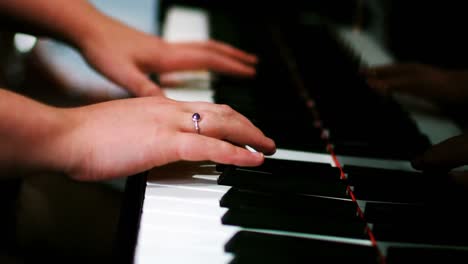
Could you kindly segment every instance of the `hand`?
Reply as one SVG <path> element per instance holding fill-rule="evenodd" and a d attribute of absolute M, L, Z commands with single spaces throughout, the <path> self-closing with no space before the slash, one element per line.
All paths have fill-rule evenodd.
<path fill-rule="evenodd" d="M 242 146 L 248 145 L 265 154 L 272 154 L 276 151 L 274 142 L 268 138 L 246 118 L 227 106 L 200 102 L 178 102 L 161 96 L 116 100 L 98 104 L 65 110 L 68 130 L 56 146 L 53 152 L 66 163 L 59 166 L 72 177 L 79 180 L 101 180 L 131 175 L 158 166 L 181 160 L 194 161 L 202 161 L 207 160 L 219 163 L 247 166 L 257 166 L 263 162 L 264 156 L 260 153 L 253 153 Z M 197 135 L 191 118 L 194 112 L 200 113 L 202 119 L 199 123 L 201 133 Z"/>
<path fill-rule="evenodd" d="M 425 171 L 441 171 L 446 172 L 464 165 L 468 165 L 468 132 L 448 139 L 433 146 L 422 155 L 416 158 L 412 161 L 412 165 L 415 169 Z M 452 171 L 451 174 L 455 181 L 468 187 L 468 172 Z"/>
<path fill-rule="evenodd" d="M 370 86 L 374 88 L 379 92 L 383 94 L 388 94 L 392 92 L 399 92 L 427 99 L 440 105 L 444 106 L 456 104 L 457 105 L 468 102 L 468 71 L 459 71 L 447 70 L 427 65 L 414 63 L 405 63 L 401 64 L 395 64 L 368 68 L 361 71 L 366 77 Z"/>
<path fill-rule="evenodd" d="M 92 66 L 117 84 L 127 89 L 135 96 L 149 96 L 162 94 L 161 89 L 147 77 L 149 73 L 165 73 L 173 71 L 205 69 L 238 76 L 252 76 L 256 73 L 253 65 L 258 61 L 256 57 L 223 43 L 211 40 L 204 42 L 182 43 L 168 43 L 158 37 L 138 31 L 108 17 L 102 17 L 98 27 L 91 33 L 79 39 L 77 45 L 88 62 Z"/>

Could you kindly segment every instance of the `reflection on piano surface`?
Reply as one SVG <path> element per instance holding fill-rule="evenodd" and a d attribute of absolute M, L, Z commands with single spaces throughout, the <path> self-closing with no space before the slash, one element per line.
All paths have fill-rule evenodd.
<path fill-rule="evenodd" d="M 142 178 L 136 176 L 128 181 L 127 192 L 131 192 L 133 184 L 138 184 L 143 190 L 135 221 L 138 233 L 130 259 L 134 263 L 285 263 L 349 260 L 358 263 L 408 263 L 413 261 L 438 260 L 453 262 L 462 258 L 468 260 L 468 229 L 462 209 L 463 192 L 442 174 L 425 174 L 411 170 L 408 161 L 433 143 L 402 105 L 393 98 L 384 98 L 372 91 L 358 73 L 359 67 L 367 63 L 345 42 L 340 30 L 333 25 L 319 20 L 290 17 L 285 22 L 269 15 L 256 16 L 223 10 L 167 8 L 165 19 L 180 13 L 188 15 L 202 27 L 209 27 L 210 37 L 227 42 L 258 55 L 260 61 L 255 79 L 240 79 L 218 76 L 210 83 L 212 89 L 185 89 L 188 95 L 198 94 L 196 98 L 229 105 L 246 116 L 278 144 L 278 152 L 261 166 L 253 168 L 197 163 L 178 163 L 154 169 Z M 184 89 L 167 90 L 168 96 L 181 100 L 194 100 L 184 95 Z"/>

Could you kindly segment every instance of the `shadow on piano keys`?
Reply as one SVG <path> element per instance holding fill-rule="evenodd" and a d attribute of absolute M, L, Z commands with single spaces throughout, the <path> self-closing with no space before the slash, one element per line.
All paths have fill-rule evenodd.
<path fill-rule="evenodd" d="M 118 256 L 133 263 L 300 263 L 346 261 L 361 263 L 409 263 L 429 260 L 448 263 L 468 260 L 468 221 L 462 212 L 466 197 L 464 191 L 448 180 L 445 173 L 425 174 L 410 170 L 409 160 L 429 147 L 431 142 L 408 112 L 393 98 L 384 98 L 372 91 L 358 71 L 366 62 L 345 43 L 333 25 L 312 20 L 295 19 L 284 21 L 266 15 L 254 16 L 217 10 L 200 19 L 209 26 L 210 36 L 257 54 L 260 61 L 255 79 L 238 79 L 216 75 L 210 84 L 213 91 L 207 100 L 229 105 L 247 117 L 277 143 L 279 151 L 261 166 L 254 168 L 182 162 L 154 169 L 146 174 L 128 180 L 126 192 L 135 200 L 123 213 L 133 210 L 121 223 L 121 231 L 133 226 L 132 232 L 126 234 L 126 250 L 120 250 Z"/>

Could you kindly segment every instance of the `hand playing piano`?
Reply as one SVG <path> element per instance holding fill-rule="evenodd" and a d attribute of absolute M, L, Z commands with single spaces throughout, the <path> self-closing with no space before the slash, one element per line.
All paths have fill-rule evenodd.
<path fill-rule="evenodd" d="M 169 43 L 155 36 L 141 32 L 109 18 L 105 18 L 96 29 L 97 33 L 87 35 L 80 39 L 78 46 L 90 65 L 119 85 L 129 90 L 133 95 L 140 96 L 162 95 L 161 88 L 147 77 L 151 73 L 165 73 L 186 70 L 210 70 L 226 74 L 248 77 L 255 74 L 256 57 L 226 44 L 212 40 L 203 42 Z"/>
<path fill-rule="evenodd" d="M 393 92 L 397 92 L 423 98 L 437 104 L 444 110 L 455 118 L 459 118 L 460 114 L 466 112 L 468 101 L 468 70 L 452 70 L 440 68 L 429 65 L 413 63 L 401 63 L 368 68 L 362 71 L 367 78 L 369 85 L 381 93 L 387 95 Z M 461 166 L 468 165 L 468 134 L 466 133 L 448 139 L 433 146 L 423 154 L 412 161 L 412 164 L 415 169 L 426 171 L 450 171 Z M 468 187 L 468 172 L 458 171 L 452 171 L 451 174 L 456 181 Z M 460 120 L 462 126 L 466 120 L 466 116 L 460 115 L 465 120 Z"/>
<path fill-rule="evenodd" d="M 412 161 L 412 165 L 415 169 L 425 171 L 449 171 L 462 166 L 468 165 L 468 132 L 463 134 L 450 138 L 433 146 L 422 155 L 416 158 Z M 462 184 L 468 188 L 468 171 L 462 171 L 452 171 L 450 174 L 456 182 Z"/>
<path fill-rule="evenodd" d="M 262 164 L 264 160 L 263 154 L 273 154 L 276 150 L 274 141 L 267 137 L 245 117 L 227 106 L 204 102 L 180 102 L 161 96 L 121 99 L 74 108 L 57 108 L 49 106 L 0 88 L 0 118 L 2 122 L 0 126 L 0 179 L 3 175 L 16 174 L 20 171 L 26 172 L 45 171 L 62 172 L 78 180 L 101 180 L 129 176 L 159 166 L 178 161 L 211 161 L 217 163 L 245 166 L 256 166 Z M 199 113 L 201 118 L 198 123 L 199 134 L 192 118 L 193 113 Z M 245 146 L 253 147 L 258 153 L 247 150 Z"/>
<path fill-rule="evenodd" d="M 162 94 L 161 88 L 148 78 L 151 73 L 161 74 L 174 71 L 191 70 L 211 70 L 221 73 L 242 76 L 251 76 L 255 74 L 256 57 L 252 55 L 223 43 L 212 40 L 203 42 L 183 43 L 169 43 L 154 35 L 148 34 L 133 28 L 112 17 L 105 14 L 93 6 L 90 1 L 84 0 L 69 1 L 65 7 L 61 0 L 16 0 L 14 1 L 0 1 L 0 18 L 8 18 L 23 32 L 51 36 L 67 42 L 79 49 L 89 64 L 116 84 L 126 89 L 135 96 L 149 96 Z"/>
<path fill-rule="evenodd" d="M 56 148 L 65 155 L 57 159 L 62 161 L 65 156 L 69 157 L 67 164 L 62 164 L 65 171 L 75 179 L 82 180 L 101 180 L 131 175 L 158 166 L 181 160 L 194 161 L 202 161 L 206 160 L 218 163 L 248 166 L 256 166 L 261 164 L 264 159 L 263 153 L 272 155 L 275 151 L 275 143 L 267 137 L 246 118 L 227 106 L 201 102 L 179 102 L 163 97 L 146 97 L 112 101 L 74 109 L 66 111 L 69 131 L 61 142 L 66 143 Z M 200 134 L 196 133 L 192 117 L 193 112 L 199 113 L 202 117 L 199 123 Z M 241 146 L 250 146 L 262 153 L 254 153 Z"/>
<path fill-rule="evenodd" d="M 444 107 L 448 107 L 456 105 L 465 104 L 468 102 L 468 70 L 450 70 L 428 65 L 415 63 L 399 63 L 387 65 L 367 68 L 362 71 L 371 87 L 375 88 L 377 91 L 386 95 L 395 92 L 421 97 Z"/>

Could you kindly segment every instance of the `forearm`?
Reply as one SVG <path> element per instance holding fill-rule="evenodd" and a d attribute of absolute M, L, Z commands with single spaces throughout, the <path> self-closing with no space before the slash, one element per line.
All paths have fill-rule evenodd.
<path fill-rule="evenodd" d="M 66 153 L 59 153 L 57 146 L 64 144 L 61 141 L 65 133 L 68 121 L 65 115 L 66 111 L 44 105 L 40 103 L 14 93 L 1 89 L 0 91 L 0 178 L 7 176 L 14 176 L 24 173 L 39 171 L 60 171 L 64 169 L 60 167 L 66 162 L 67 157 Z"/>
<path fill-rule="evenodd" d="M 10 22 L 14 22 L 15 29 L 28 33 L 46 35 L 60 39 L 74 45 L 79 45 L 80 40 L 86 36 L 96 32 L 103 19 L 108 19 L 104 14 L 96 9 L 92 4 L 85 0 L 5 0 L 0 2 L 0 17 Z"/>

